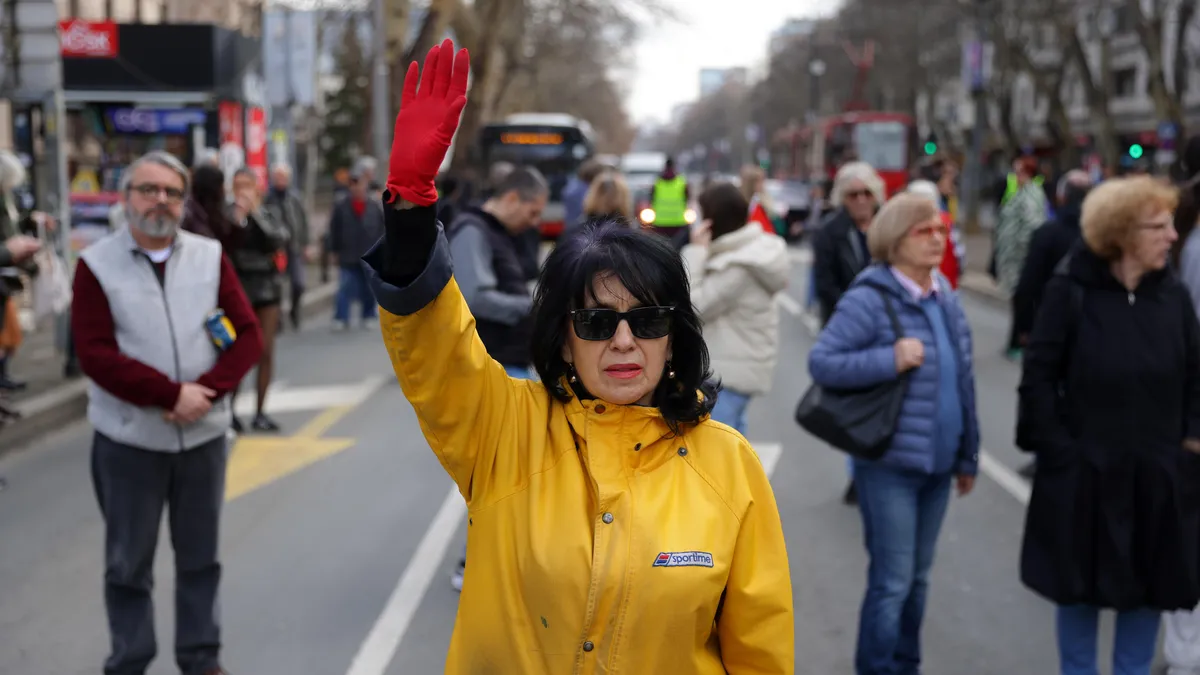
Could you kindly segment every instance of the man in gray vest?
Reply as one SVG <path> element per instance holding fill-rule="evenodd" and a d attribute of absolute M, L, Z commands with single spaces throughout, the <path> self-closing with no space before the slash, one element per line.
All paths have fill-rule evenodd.
<path fill-rule="evenodd" d="M 450 248 L 456 279 L 476 323 L 476 329 L 490 356 L 502 365 L 511 377 L 532 379 L 530 344 L 532 296 L 529 286 L 529 265 L 524 259 L 521 243 L 522 236 L 537 226 L 548 200 L 549 190 L 545 178 L 533 167 L 516 167 L 501 176 L 493 186 L 493 191 L 482 205 L 462 211 L 448 228 Z M 461 591 L 466 560 L 465 552 L 451 576 L 452 588 Z"/>
<path fill-rule="evenodd" d="M 121 187 L 125 225 L 83 251 L 75 273 L 72 330 L 79 363 L 90 381 L 88 417 L 95 430 L 91 463 L 94 486 L 105 525 L 105 602 L 111 635 L 111 653 L 104 666 L 105 675 L 144 673 L 157 652 L 151 592 L 153 563 L 164 506 L 169 513 L 176 568 L 176 663 L 184 675 L 220 675 L 220 638 L 216 604 L 221 568 L 217 557 L 219 516 L 223 502 L 231 403 L 226 396 L 258 360 L 262 347 L 261 332 L 234 270 L 217 241 L 179 231 L 190 174 L 178 160 L 165 152 L 152 152 L 136 160 L 124 174 Z"/>

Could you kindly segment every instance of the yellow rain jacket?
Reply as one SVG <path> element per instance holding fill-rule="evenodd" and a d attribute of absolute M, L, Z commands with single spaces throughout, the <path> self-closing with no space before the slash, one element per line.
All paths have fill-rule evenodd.
<path fill-rule="evenodd" d="M 445 673 L 460 675 L 648 674 L 695 675 L 790 674 L 794 672 L 793 608 L 787 555 L 778 511 L 769 482 L 754 450 L 737 432 L 710 420 L 673 437 L 657 409 L 574 399 L 565 404 L 551 397 L 541 383 L 512 379 L 487 355 L 457 284 L 451 279 L 444 237 L 440 236 L 427 267 L 413 287 L 424 286 L 431 302 L 370 276 L 380 304 L 383 339 L 402 389 L 413 406 L 429 444 L 467 501 L 469 559 Z"/>

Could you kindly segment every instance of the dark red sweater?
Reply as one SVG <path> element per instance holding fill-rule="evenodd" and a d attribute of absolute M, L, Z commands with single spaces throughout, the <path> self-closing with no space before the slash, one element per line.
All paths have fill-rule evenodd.
<path fill-rule="evenodd" d="M 75 351 L 82 371 L 98 385 L 113 395 L 131 404 L 142 407 L 152 406 L 172 411 L 177 401 L 182 383 L 175 382 L 167 375 L 120 351 L 115 334 L 115 328 L 108 300 L 99 282 L 83 260 L 79 260 L 75 271 L 71 321 Z M 196 382 L 217 392 L 216 399 L 229 393 L 258 361 L 263 347 L 259 324 L 229 259 L 222 255 L 218 303 L 235 329 L 237 338 L 233 345 L 221 354 L 212 369 L 200 377 Z M 161 263 L 155 265 L 160 276 L 163 271 Z"/>

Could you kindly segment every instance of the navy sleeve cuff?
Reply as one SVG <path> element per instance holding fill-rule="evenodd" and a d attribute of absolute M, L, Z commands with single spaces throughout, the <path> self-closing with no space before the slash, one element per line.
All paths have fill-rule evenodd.
<path fill-rule="evenodd" d="M 384 268 L 385 239 L 381 238 L 362 258 L 369 285 L 380 307 L 393 315 L 406 316 L 416 313 L 437 298 L 451 279 L 453 271 L 448 241 L 440 224 L 438 224 L 436 240 L 424 269 L 408 285 L 398 286 L 388 282 L 380 275 Z"/>

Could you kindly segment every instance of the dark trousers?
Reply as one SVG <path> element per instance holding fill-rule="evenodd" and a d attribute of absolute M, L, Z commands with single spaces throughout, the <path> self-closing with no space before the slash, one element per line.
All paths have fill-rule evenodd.
<path fill-rule="evenodd" d="M 105 675 L 142 675 L 157 653 L 152 595 L 154 561 L 163 510 L 167 509 L 176 565 L 176 627 L 175 646 L 176 662 L 184 675 L 201 675 L 218 667 L 220 643 L 216 604 L 221 567 L 217 560 L 219 515 L 224 498 L 227 443 L 223 436 L 181 453 L 156 452 L 132 448 L 96 432 L 93 443 L 92 468 L 94 486 L 105 525 L 105 602 L 111 637 L 111 653 L 104 666 Z"/>

